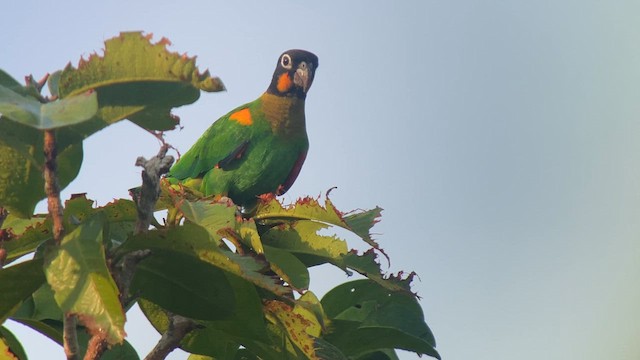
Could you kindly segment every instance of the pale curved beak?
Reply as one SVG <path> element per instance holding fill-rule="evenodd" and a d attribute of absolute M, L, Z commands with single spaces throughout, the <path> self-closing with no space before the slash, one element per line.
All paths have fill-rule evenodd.
<path fill-rule="evenodd" d="M 295 85 L 302 88 L 304 93 L 306 93 L 310 86 L 312 81 L 312 75 L 310 75 L 310 70 L 306 63 L 302 62 L 298 67 L 295 72 L 293 81 Z"/>

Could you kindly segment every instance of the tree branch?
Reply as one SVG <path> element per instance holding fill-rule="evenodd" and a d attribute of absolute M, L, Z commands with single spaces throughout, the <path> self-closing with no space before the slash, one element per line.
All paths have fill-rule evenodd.
<path fill-rule="evenodd" d="M 99 359 L 102 355 L 108 348 L 108 344 L 104 336 L 100 335 L 93 335 L 90 339 L 87 345 L 87 350 L 85 354 L 84 360 L 92 360 Z"/>
<path fill-rule="evenodd" d="M 55 130 L 45 130 L 44 135 L 44 151 L 45 161 L 44 168 L 45 192 L 47 196 L 48 211 L 52 221 L 53 238 L 56 246 L 59 246 L 64 235 L 63 216 L 63 210 L 57 176 L 57 159 L 56 136 Z M 68 313 L 64 317 L 63 336 L 65 353 L 68 360 L 76 360 L 78 357 L 78 348 L 76 324 L 76 316 Z"/>
<path fill-rule="evenodd" d="M 136 234 L 146 232 L 151 222 L 156 203 L 160 193 L 160 180 L 162 175 L 168 172 L 175 158 L 166 155 L 170 145 L 163 144 L 156 156 L 147 161 L 144 157 L 139 157 L 136 161 L 136 166 L 143 166 L 142 177 L 143 182 L 141 188 L 132 190 L 137 207 L 138 216 L 135 229 Z M 134 275 L 137 264 L 152 253 L 150 250 L 146 249 L 132 252 L 125 255 L 111 270 L 112 275 L 118 287 L 120 295 L 120 302 L 125 309 L 132 298 L 129 293 L 129 288 Z M 84 359 L 85 360 L 98 360 L 107 349 L 107 341 L 101 336 L 97 334 L 90 339 Z"/>
<path fill-rule="evenodd" d="M 180 342 L 189 332 L 195 329 L 197 325 L 193 320 L 177 315 L 169 314 L 169 326 L 166 332 L 162 334 L 161 338 L 154 348 L 145 358 L 145 360 L 160 360 L 165 359 L 168 355 L 170 353 L 178 347 Z"/>
<path fill-rule="evenodd" d="M 136 194 L 135 199 L 137 205 L 138 219 L 136 226 L 135 232 L 138 233 L 146 232 L 151 222 L 155 208 L 155 205 L 160 194 L 160 184 L 161 176 L 167 173 L 174 161 L 174 157 L 166 154 L 170 146 L 165 143 L 161 147 L 157 155 L 149 160 L 139 156 L 136 161 L 136 166 L 143 167 L 142 176 L 143 183 L 139 194 Z"/>
<path fill-rule="evenodd" d="M 51 215 L 53 226 L 53 238 L 56 245 L 60 245 L 64 232 L 64 227 L 62 223 L 63 216 L 62 209 L 63 209 L 60 197 L 60 192 L 57 179 L 57 161 L 56 136 L 54 130 L 46 130 L 44 133 L 44 151 L 45 159 L 44 170 L 45 190 L 47 197 L 49 217 Z"/>

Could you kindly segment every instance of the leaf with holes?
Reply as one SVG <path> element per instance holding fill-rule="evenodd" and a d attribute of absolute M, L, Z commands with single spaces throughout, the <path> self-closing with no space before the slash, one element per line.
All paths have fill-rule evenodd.
<path fill-rule="evenodd" d="M 326 199 L 323 207 L 315 198 L 308 197 L 300 199 L 293 204 L 284 206 L 276 199 L 261 201 L 258 206 L 254 219 L 257 221 L 270 222 L 277 222 L 283 220 L 296 221 L 305 220 L 319 222 L 341 227 L 354 233 L 371 246 L 382 253 L 383 255 L 387 256 L 370 234 L 370 230 L 377 221 L 381 213 L 382 209 L 377 207 L 371 210 L 357 212 L 347 215 L 337 210 L 328 197 Z"/>

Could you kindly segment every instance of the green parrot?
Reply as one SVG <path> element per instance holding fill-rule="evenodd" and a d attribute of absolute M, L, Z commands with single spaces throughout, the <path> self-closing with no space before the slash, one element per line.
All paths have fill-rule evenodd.
<path fill-rule="evenodd" d="M 309 145 L 305 124 L 305 98 L 314 78 L 318 63 L 317 56 L 307 51 L 294 49 L 285 52 L 279 57 L 271 83 L 265 93 L 255 100 L 234 109 L 216 121 L 212 125 L 188 151 L 174 165 L 166 176 L 171 184 L 180 183 L 189 188 L 194 188 L 206 196 L 213 195 L 226 196 L 232 199 L 235 204 L 245 208 L 250 208 L 256 204 L 258 196 L 264 194 L 282 195 L 290 188 L 298 176 L 306 157 Z"/>

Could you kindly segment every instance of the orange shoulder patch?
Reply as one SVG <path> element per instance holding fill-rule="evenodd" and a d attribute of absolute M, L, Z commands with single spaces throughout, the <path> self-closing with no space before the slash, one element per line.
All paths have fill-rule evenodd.
<path fill-rule="evenodd" d="M 291 88 L 292 84 L 291 78 L 289 77 L 288 73 L 285 72 L 278 78 L 277 89 L 282 93 L 286 92 Z"/>
<path fill-rule="evenodd" d="M 252 125 L 252 117 L 249 108 L 245 108 L 238 111 L 237 111 L 230 115 L 230 120 L 236 121 L 241 125 L 247 126 Z"/>

